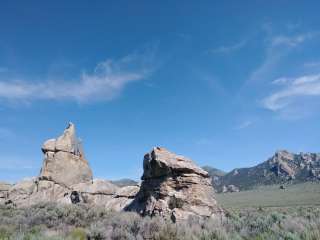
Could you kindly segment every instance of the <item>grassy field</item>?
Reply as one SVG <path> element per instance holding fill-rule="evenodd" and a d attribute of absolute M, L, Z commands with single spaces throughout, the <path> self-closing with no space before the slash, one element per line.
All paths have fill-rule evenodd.
<path fill-rule="evenodd" d="M 217 194 L 216 197 L 219 204 L 226 208 L 241 208 L 264 207 L 279 207 L 302 206 L 320 206 L 320 183 L 301 183 L 303 184 L 286 185 L 284 190 L 279 188 L 279 185 L 267 186 L 259 187 L 253 190 L 244 191 L 236 193 L 225 193 Z"/>

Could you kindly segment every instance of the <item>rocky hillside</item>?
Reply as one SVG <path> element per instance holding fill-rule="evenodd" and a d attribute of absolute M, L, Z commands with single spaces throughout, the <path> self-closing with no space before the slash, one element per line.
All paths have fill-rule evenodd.
<path fill-rule="evenodd" d="M 218 177 L 219 181 L 216 180 L 217 176 L 212 174 L 212 182 L 217 191 L 222 192 L 231 186 L 241 189 L 239 190 L 249 189 L 259 185 L 267 185 L 283 183 L 295 183 L 320 180 L 320 154 L 312 153 L 302 153 L 296 154 L 283 150 L 282 151 L 278 151 L 266 161 L 253 167 L 235 169 L 225 175 Z"/>

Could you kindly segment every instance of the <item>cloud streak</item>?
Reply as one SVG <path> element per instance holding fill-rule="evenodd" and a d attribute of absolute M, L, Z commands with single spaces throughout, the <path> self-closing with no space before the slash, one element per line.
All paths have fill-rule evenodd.
<path fill-rule="evenodd" d="M 209 50 L 209 53 L 213 53 L 228 54 L 232 52 L 236 51 L 242 48 L 247 44 L 247 40 L 243 40 L 239 41 L 239 42 L 232 45 L 227 45 L 229 46 L 224 45 L 212 50 Z"/>
<path fill-rule="evenodd" d="M 29 81 L 25 80 L 5 81 L 0 81 L 0 99 L 5 100 L 13 101 L 52 100 L 67 100 L 79 102 L 88 102 L 94 100 L 110 100 L 118 96 L 121 92 L 128 84 L 142 80 L 148 77 L 153 71 L 152 63 L 153 53 L 149 54 L 132 54 L 118 60 L 113 60 L 109 59 L 97 64 L 93 71 L 89 72 L 83 72 L 78 79 L 72 80 L 51 80 L 40 82 Z"/>
<path fill-rule="evenodd" d="M 286 80 L 287 84 L 281 89 L 276 91 L 267 97 L 262 101 L 265 108 L 275 112 L 280 111 L 291 105 L 295 103 L 299 103 L 299 100 L 304 97 L 320 97 L 320 74 L 315 74 L 313 75 L 307 75 L 292 79 L 288 78 L 281 78 Z"/>
<path fill-rule="evenodd" d="M 239 130 L 247 128 L 253 125 L 255 123 L 252 121 L 248 120 L 243 122 L 238 126 L 237 125 L 236 129 Z"/>
<path fill-rule="evenodd" d="M 275 36 L 276 37 L 272 38 L 271 43 L 272 47 L 280 46 L 295 47 L 304 42 L 313 38 L 319 34 L 316 32 L 309 32 L 307 33 L 301 34 L 293 36 L 287 36 L 283 35 Z"/>
<path fill-rule="evenodd" d="M 285 57 L 289 54 L 291 50 L 295 48 L 309 40 L 312 40 L 320 34 L 317 32 L 307 32 L 305 33 L 299 34 L 292 36 L 280 35 L 274 36 L 269 39 L 268 44 L 266 48 L 266 55 L 265 59 L 251 74 L 249 78 L 249 82 L 260 82 L 265 80 L 274 70 L 283 59 Z"/>

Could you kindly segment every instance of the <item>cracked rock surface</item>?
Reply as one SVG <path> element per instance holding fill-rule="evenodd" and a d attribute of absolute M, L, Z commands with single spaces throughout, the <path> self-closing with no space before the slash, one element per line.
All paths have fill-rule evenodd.
<path fill-rule="evenodd" d="M 128 206 L 127 210 L 136 211 L 142 215 L 157 216 L 162 216 L 177 221 L 187 218 L 192 215 L 206 217 L 213 217 L 220 214 L 222 211 L 217 205 L 214 194 L 214 190 L 207 172 L 195 165 L 192 160 L 185 157 L 174 154 L 163 148 L 156 147 L 149 153 L 145 155 L 143 164 L 144 170 L 141 187 L 134 201 Z"/>

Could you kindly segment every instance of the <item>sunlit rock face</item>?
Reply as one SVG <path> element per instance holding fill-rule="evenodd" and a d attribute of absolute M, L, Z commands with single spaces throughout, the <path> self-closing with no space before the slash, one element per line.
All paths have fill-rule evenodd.
<path fill-rule="evenodd" d="M 143 164 L 144 170 L 141 187 L 134 201 L 128 206 L 127 210 L 136 211 L 142 215 L 157 216 L 161 216 L 176 221 L 186 219 L 190 216 L 212 217 L 222 214 L 221 210 L 217 205 L 214 194 L 214 190 L 207 172 L 194 164 L 193 161 L 185 157 L 174 154 L 163 148 L 157 147 L 145 155 Z"/>
<path fill-rule="evenodd" d="M 92 181 L 92 172 L 86 159 L 85 159 L 83 150 L 81 144 L 76 135 L 75 126 L 71 123 L 69 123 L 62 136 L 61 136 L 56 139 L 50 139 L 45 142 L 42 147 L 42 150 L 44 154 L 44 161 L 39 178 L 40 179 L 49 180 L 66 186 L 70 186 L 79 183 L 89 182 Z"/>

